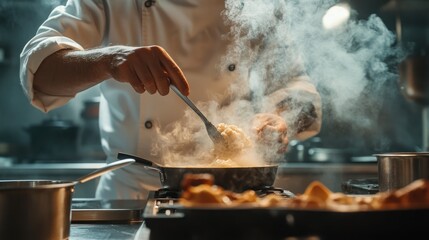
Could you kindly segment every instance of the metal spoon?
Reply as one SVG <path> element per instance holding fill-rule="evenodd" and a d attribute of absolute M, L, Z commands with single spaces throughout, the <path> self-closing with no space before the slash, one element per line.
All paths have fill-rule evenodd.
<path fill-rule="evenodd" d="M 220 133 L 217 129 L 205 116 L 193 103 L 190 99 L 181 93 L 174 85 L 170 84 L 170 88 L 191 108 L 201 119 L 203 121 L 209 136 L 214 143 L 217 144 L 225 144 L 224 139 Z"/>

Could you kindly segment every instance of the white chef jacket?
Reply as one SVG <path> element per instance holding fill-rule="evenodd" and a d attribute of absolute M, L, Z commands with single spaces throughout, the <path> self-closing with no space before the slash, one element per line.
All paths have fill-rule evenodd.
<path fill-rule="evenodd" d="M 132 0 L 69 0 L 66 5 L 55 8 L 38 30 L 36 35 L 27 43 L 21 54 L 21 82 L 29 99 L 34 106 L 45 112 L 66 104 L 73 96 L 51 96 L 35 91 L 32 87 L 34 74 L 41 63 L 47 56 L 61 49 L 72 49 L 81 50 L 111 45 L 126 45 L 131 46 L 158 45 L 164 48 L 182 69 L 191 86 L 190 97 L 195 101 L 206 101 L 212 99 L 215 93 L 225 92 L 237 73 L 240 66 L 238 62 L 229 62 L 219 65 L 221 57 L 225 52 L 227 44 L 222 35 L 226 29 L 220 15 L 224 7 L 224 0 L 160 0 L 154 1 Z M 151 154 L 151 146 L 157 138 L 155 126 L 162 127 L 180 118 L 183 114 L 186 107 L 173 93 L 165 96 L 136 93 L 130 85 L 110 79 L 99 84 L 101 94 L 100 111 L 100 126 L 102 145 L 107 157 L 107 162 L 115 161 L 117 152 L 135 154 L 161 164 L 161 160 Z M 147 170 L 137 164 L 133 164 L 103 175 L 100 180 L 96 195 L 101 198 L 112 199 L 119 198 L 126 199 L 145 198 L 149 190 L 155 190 L 161 187 L 159 174 L 151 170 Z"/>

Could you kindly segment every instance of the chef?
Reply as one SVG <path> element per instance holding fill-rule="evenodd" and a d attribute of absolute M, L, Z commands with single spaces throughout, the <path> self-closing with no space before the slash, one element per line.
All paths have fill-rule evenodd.
<path fill-rule="evenodd" d="M 115 161 L 118 152 L 126 152 L 159 162 L 161 161 L 151 154 L 151 147 L 157 139 L 155 128 L 162 128 L 183 117 L 186 107 L 169 89 L 170 84 L 175 85 L 183 94 L 188 95 L 196 102 L 213 100 L 215 96 L 227 92 L 228 88 L 238 76 L 242 67 L 239 62 L 227 62 L 222 65 L 220 60 L 225 53 L 230 42 L 224 35 L 228 30 L 221 15 L 225 7 L 224 1 L 196 0 L 127 0 L 123 1 L 109 0 L 69 0 L 65 5 L 56 7 L 38 30 L 36 34 L 25 46 L 21 53 L 20 72 L 21 84 L 32 105 L 44 112 L 48 112 L 65 104 L 82 91 L 95 86 L 100 88 L 100 126 L 102 146 L 107 156 L 107 162 Z M 308 77 L 302 73 L 296 75 L 291 82 L 268 93 L 277 102 L 272 112 L 258 113 L 254 119 L 255 131 L 262 132 L 266 130 L 279 132 L 280 139 L 273 140 L 281 143 L 280 151 L 284 151 L 290 137 L 299 136 L 307 138 L 317 134 L 320 128 L 320 98 L 314 86 L 308 81 Z M 96 197 L 107 199 L 136 199 L 145 198 L 149 190 L 157 190 L 160 186 L 160 180 L 157 172 L 146 170 L 136 164 L 103 175 L 97 188 Z M 282 112 L 291 110 L 288 103 L 294 100 L 294 96 L 302 94 L 311 96 L 303 115 L 300 119 L 290 120 L 281 117 Z M 285 133 L 291 125 L 299 126 L 293 136 Z"/>

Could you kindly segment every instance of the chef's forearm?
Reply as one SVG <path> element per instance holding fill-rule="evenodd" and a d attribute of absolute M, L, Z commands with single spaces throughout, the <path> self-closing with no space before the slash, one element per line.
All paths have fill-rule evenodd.
<path fill-rule="evenodd" d="M 304 131 L 314 123 L 319 117 L 316 108 L 315 104 L 314 104 L 316 96 L 308 96 L 309 94 L 308 92 L 298 91 L 297 95 L 308 95 L 302 99 L 298 98 L 300 97 L 294 98 L 294 96 L 289 96 L 277 103 L 276 108 L 276 113 L 281 114 L 284 112 L 289 112 L 296 111 L 296 116 L 293 122 L 290 122 L 289 125 L 292 128 L 296 130 L 296 134 Z"/>
<path fill-rule="evenodd" d="M 288 125 L 288 135 L 292 138 L 301 138 L 301 135 L 306 137 L 316 135 L 320 130 L 322 113 L 321 112 L 321 99 L 319 94 L 313 84 L 310 83 L 307 76 L 301 76 L 290 82 L 287 86 L 268 95 L 268 99 L 264 107 L 266 111 L 274 112 L 283 117 L 286 121 Z"/>
<path fill-rule="evenodd" d="M 79 92 L 89 88 L 101 82 L 109 77 L 108 68 L 109 62 L 108 55 L 105 54 L 105 49 L 98 49 L 82 51 L 70 50 L 61 50 L 54 53 L 44 59 L 34 76 L 33 86 L 34 90 L 48 95 L 57 96 L 74 96 Z"/>

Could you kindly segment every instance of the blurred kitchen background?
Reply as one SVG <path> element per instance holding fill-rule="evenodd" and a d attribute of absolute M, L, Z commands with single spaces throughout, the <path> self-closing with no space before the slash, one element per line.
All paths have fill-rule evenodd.
<path fill-rule="evenodd" d="M 330 102 L 323 98 L 323 89 L 321 89 L 323 104 L 323 126 L 320 134 L 304 142 L 292 141 L 284 160 L 289 162 L 312 163 L 338 163 L 361 162 L 374 163 L 374 159 L 371 155 L 375 153 L 394 151 L 424 151 L 427 145 L 427 125 L 429 121 L 425 109 L 429 101 L 428 87 L 429 81 L 427 72 L 429 68 L 426 54 L 429 49 L 429 1 L 423 0 L 351 0 L 342 2 L 350 5 L 357 13 L 357 18 L 366 19 L 373 13 L 381 18 L 388 29 L 395 33 L 399 43 L 404 45 L 409 52 L 410 59 L 404 69 L 404 74 L 393 81 L 386 82 L 385 87 L 386 91 L 374 92 L 382 107 L 373 112 L 368 108 L 371 123 L 363 128 L 338 119 L 332 111 Z M 31 164 L 46 163 L 102 163 L 103 159 L 99 141 L 97 120 L 98 116 L 97 88 L 81 93 L 67 105 L 46 114 L 32 107 L 24 94 L 19 82 L 19 55 L 24 45 L 35 33 L 39 25 L 43 22 L 54 7 L 65 2 L 64 0 L 0 0 L 0 167 L 13 163 Z M 371 94 L 362 98 L 371 98 Z"/>
<path fill-rule="evenodd" d="M 103 159 L 102 153 L 98 137 L 98 89 L 95 88 L 82 93 L 65 106 L 46 114 L 32 107 L 21 89 L 19 78 L 19 55 L 24 45 L 35 33 L 39 25 L 45 20 L 52 9 L 65 1 L 55 0 L 20 0 L 16 1 L 8 0 L 0 0 L 0 93 L 1 97 L 0 110 L 0 156 L 14 156 L 14 161 L 27 163 L 45 161 L 82 162 L 80 161 Z"/>

